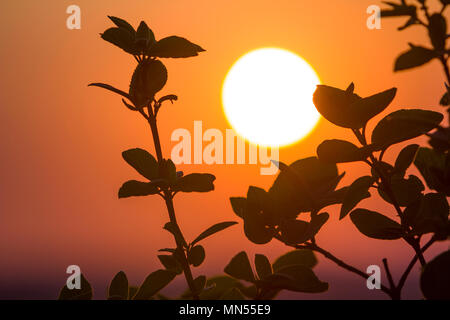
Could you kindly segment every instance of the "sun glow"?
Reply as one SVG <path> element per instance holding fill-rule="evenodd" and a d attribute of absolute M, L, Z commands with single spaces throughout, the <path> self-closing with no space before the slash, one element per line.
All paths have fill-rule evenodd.
<path fill-rule="evenodd" d="M 285 146 L 296 142 L 306 136 L 314 129 L 320 117 L 312 101 L 313 94 L 320 81 L 318 76 L 310 65 L 299 56 L 287 50 L 276 48 L 262 48 L 250 52 L 241 57 L 230 69 L 224 81 L 222 92 L 222 100 L 226 117 L 231 125 L 237 133 L 254 144 L 265 146 Z"/>

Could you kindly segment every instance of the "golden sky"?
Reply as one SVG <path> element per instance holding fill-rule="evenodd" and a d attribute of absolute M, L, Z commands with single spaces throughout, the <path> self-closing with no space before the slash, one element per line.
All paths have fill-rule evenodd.
<path fill-rule="evenodd" d="M 96 289 L 96 298 L 103 298 L 106 285 L 116 272 L 123 269 L 134 283 L 139 284 L 148 273 L 160 267 L 156 257 L 157 249 L 172 245 L 171 236 L 160 229 L 168 219 L 160 198 L 117 199 L 117 192 L 122 182 L 139 177 L 121 158 L 122 151 L 136 146 L 154 151 L 147 123 L 125 108 L 117 96 L 86 85 L 91 82 L 104 82 L 126 90 L 136 62 L 132 57 L 100 39 L 99 34 L 112 25 L 106 15 L 120 16 L 136 26 L 144 19 L 159 39 L 171 35 L 183 36 L 207 49 L 198 58 L 163 60 L 169 71 L 169 80 L 161 94 L 177 94 L 180 101 L 163 107 L 159 117 L 160 135 L 166 157 L 175 143 L 169 137 L 177 127 L 193 130 L 193 120 L 203 120 L 203 129 L 216 128 L 224 132 L 228 127 L 221 105 L 221 87 L 227 71 L 238 58 L 250 50 L 263 47 L 280 47 L 299 54 L 313 66 L 323 83 L 343 88 L 353 81 L 358 94 L 365 96 L 396 86 L 400 91 L 387 112 L 402 107 L 422 107 L 441 111 L 437 104 L 442 93 L 443 78 L 437 62 L 412 71 L 393 74 L 395 56 L 407 48 L 407 42 L 426 44 L 425 35 L 413 28 L 402 32 L 396 32 L 399 20 L 382 20 L 382 30 L 368 30 L 366 8 L 378 0 L 313 1 L 185 0 L 75 1 L 81 8 L 81 30 L 67 30 L 65 8 L 75 2 L 50 0 L 34 1 L 2 1 L 0 8 L 1 29 L 0 128 L 2 159 L 0 165 L 0 248 L 1 256 L 0 297 L 20 297 L 42 291 L 42 297 L 55 297 L 66 276 L 65 269 L 70 264 L 78 264 Z M 217 176 L 213 193 L 178 195 L 175 204 L 181 226 L 189 240 L 215 222 L 236 220 L 228 200 L 229 196 L 245 196 L 249 184 L 269 188 L 275 177 L 259 176 L 259 166 L 181 165 L 181 170 L 188 172 L 208 172 Z M 388 257 L 397 276 L 414 253 L 400 242 L 385 242 L 363 238 L 349 220 L 339 222 L 335 207 L 329 210 L 331 218 L 317 238 L 321 245 L 362 269 L 372 264 L 381 264 L 381 258 Z M 265 246 L 254 246 L 243 236 L 242 223 L 204 242 L 207 253 L 206 263 L 194 273 L 219 274 L 232 256 L 244 249 L 252 255 L 257 252 L 274 258 L 289 249 L 275 241 Z M 321 258 L 317 273 L 321 279 L 331 283 L 330 291 L 321 297 L 344 297 L 344 283 L 364 298 L 383 298 L 379 292 L 369 292 L 362 281 Z M 316 146 L 326 138 L 351 138 L 346 131 L 322 120 L 313 132 L 301 142 L 281 150 L 280 160 L 287 163 L 315 154 Z M 361 165 L 339 167 L 347 172 L 343 185 L 348 184 L 366 169 Z M 362 204 L 392 216 L 394 212 L 375 199 Z M 412 285 L 405 297 L 419 297 L 416 286 Z M 437 246 L 427 255 L 432 256 L 441 249 Z M 288 297 L 307 298 L 312 296 L 297 294 Z M 181 286 L 183 279 L 179 278 L 173 286 Z"/>

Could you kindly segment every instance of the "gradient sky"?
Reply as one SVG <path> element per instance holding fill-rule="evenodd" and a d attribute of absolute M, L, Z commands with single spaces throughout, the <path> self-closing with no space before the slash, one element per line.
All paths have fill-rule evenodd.
<path fill-rule="evenodd" d="M 222 110 L 220 93 L 224 77 L 233 63 L 246 52 L 261 47 L 280 47 L 297 53 L 312 65 L 324 83 L 344 89 L 353 80 L 358 94 L 364 96 L 393 87 L 400 89 L 388 112 L 401 107 L 420 107 L 441 111 L 437 103 L 443 91 L 442 73 L 437 62 L 413 71 L 393 74 L 394 58 L 407 48 L 407 42 L 427 44 L 425 34 L 416 27 L 402 32 L 395 31 L 401 20 L 383 20 L 381 30 L 368 30 L 366 8 L 378 0 L 315 1 L 269 0 L 250 1 L 208 0 L 52 1 L 1 1 L 0 7 L 2 75 L 0 79 L 0 141 L 2 153 L 0 171 L 0 298 L 55 298 L 66 279 L 65 269 L 72 264 L 79 265 L 94 287 L 96 298 L 104 298 L 107 284 L 119 270 L 124 270 L 133 284 L 140 284 L 147 274 L 161 267 L 156 257 L 158 249 L 174 244 L 171 236 L 160 229 L 168 219 L 163 202 L 157 197 L 118 200 L 117 192 L 123 181 L 139 177 L 121 158 L 122 151 L 136 146 L 154 151 L 147 123 L 123 107 L 118 96 L 86 85 L 91 82 L 105 82 L 126 90 L 136 61 L 132 57 L 100 39 L 99 34 L 112 25 L 106 15 L 120 16 L 136 26 L 144 19 L 153 30 L 157 39 L 171 35 L 184 36 L 207 50 L 198 57 L 187 59 L 163 60 L 169 71 L 169 80 L 161 94 L 177 94 L 180 100 L 173 105 L 167 104 L 160 113 L 159 122 L 163 151 L 167 158 L 174 143 L 170 141 L 171 132 L 178 128 L 193 129 L 193 120 L 203 120 L 203 129 L 216 128 L 224 132 L 228 125 Z M 183 165 L 179 168 L 186 172 L 208 172 L 216 175 L 216 191 L 206 194 L 185 194 L 176 196 L 175 207 L 184 233 L 189 240 L 216 222 L 239 219 L 233 215 L 228 197 L 245 195 L 249 184 L 269 188 L 275 177 L 260 177 L 258 165 Z M 414 254 L 402 241 L 387 242 L 363 238 L 348 219 L 338 222 L 338 207 L 332 207 L 330 220 L 317 236 L 318 243 L 349 263 L 363 269 L 387 257 L 397 280 Z M 193 273 L 220 274 L 233 255 L 245 249 L 252 258 L 255 253 L 263 253 L 273 259 L 290 249 L 275 241 L 265 246 L 254 245 L 245 238 L 240 220 L 239 224 L 204 242 L 207 253 L 206 262 Z M 301 299 L 320 298 L 385 298 L 384 293 L 367 290 L 364 281 L 320 257 L 316 272 L 322 280 L 330 282 L 330 291 L 317 295 L 283 293 L 280 297 Z M 315 154 L 316 146 L 326 138 L 351 138 L 346 131 L 321 120 L 315 130 L 303 141 L 281 150 L 280 160 L 287 163 Z M 68 30 L 66 9 L 71 3 L 81 6 L 82 30 Z M 420 298 L 417 266 L 405 287 L 404 298 Z M 350 184 L 356 176 L 369 171 L 362 165 L 342 165 L 339 170 L 348 172 L 342 185 Z M 393 209 L 375 198 L 364 202 L 360 205 L 394 217 Z M 166 291 L 170 293 L 184 286 L 184 279 L 180 276 Z M 429 259 L 442 251 L 446 244 L 440 244 L 425 254 Z M 395 154 L 402 146 L 397 146 L 390 151 Z"/>

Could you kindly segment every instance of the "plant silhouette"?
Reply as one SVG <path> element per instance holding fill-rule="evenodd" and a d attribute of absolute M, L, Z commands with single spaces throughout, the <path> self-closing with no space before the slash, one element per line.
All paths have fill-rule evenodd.
<path fill-rule="evenodd" d="M 418 260 L 423 268 L 420 285 L 426 299 L 450 299 L 450 251 L 446 251 L 427 264 L 423 254 L 434 242 L 447 240 L 450 235 L 449 206 L 447 198 L 450 190 L 450 129 L 440 125 L 444 117 L 441 113 L 419 109 L 403 109 L 390 113 L 377 123 L 368 142 L 366 126 L 368 121 L 385 110 L 395 97 L 397 89 L 394 88 L 363 98 L 354 93 L 354 83 L 345 90 L 319 84 L 313 99 L 315 106 L 324 118 L 338 126 L 352 131 L 360 145 L 341 140 L 326 140 L 317 147 L 317 156 L 299 160 L 289 165 L 277 163 L 281 172 L 268 191 L 251 186 L 246 197 L 230 198 L 234 213 L 244 220 L 244 232 L 248 239 L 257 244 L 265 244 L 275 239 L 293 248 L 310 250 L 320 253 L 341 267 L 364 278 L 369 278 L 368 274 L 346 263 L 319 246 L 315 237 L 330 216 L 323 209 L 332 204 L 341 204 L 339 220 L 349 217 L 360 233 L 370 238 L 384 240 L 402 240 L 411 247 L 415 255 L 397 283 L 392 278 L 387 259 L 382 259 L 389 283 L 380 287 L 391 299 L 400 299 L 403 287 L 414 265 Z M 450 76 L 447 64 L 450 52 L 447 48 L 447 23 L 443 13 L 450 2 L 441 0 L 442 7 L 439 13 L 430 14 L 426 0 L 420 0 L 413 4 L 408 4 L 403 0 L 399 3 L 387 2 L 390 8 L 381 12 L 382 17 L 408 16 L 409 20 L 400 30 L 416 25 L 423 25 L 427 30 L 433 49 L 410 44 L 410 49 L 399 56 L 395 64 L 395 71 L 410 69 L 424 64 L 433 59 L 439 59 L 445 72 L 447 90 L 439 103 L 447 108 L 450 103 Z M 336 163 L 365 162 L 371 169 L 370 175 L 360 177 L 347 187 L 335 189 L 344 173 L 339 174 Z M 391 146 L 423 135 L 429 136 L 432 149 L 411 144 L 402 149 L 393 165 L 383 161 L 383 156 Z M 372 196 L 374 190 L 381 198 L 392 206 L 397 218 L 393 220 L 380 213 L 363 208 L 356 208 L 361 201 Z M 426 192 L 424 184 L 418 176 L 405 174 L 413 162 L 419 170 L 431 192 Z M 433 234 L 424 245 L 422 241 L 427 234 Z M 426 21 L 420 20 L 419 11 L 425 16 Z"/>
<path fill-rule="evenodd" d="M 217 223 L 201 233 L 191 242 L 187 242 L 177 221 L 174 205 L 174 196 L 180 192 L 213 192 L 215 178 L 212 174 L 194 173 L 186 175 L 177 170 L 172 160 L 164 158 L 157 125 L 157 116 L 163 104 L 168 101 L 172 102 L 178 99 L 176 95 L 171 94 L 156 98 L 157 93 L 163 89 L 167 81 L 167 70 L 160 58 L 184 58 L 193 57 L 206 50 L 182 37 L 172 36 L 156 41 L 152 31 L 143 20 L 136 30 L 126 21 L 118 17 L 108 16 L 115 25 L 100 35 L 102 39 L 120 48 L 135 58 L 137 64 L 131 79 L 128 92 L 116 88 L 108 84 L 100 83 L 92 83 L 88 85 L 102 88 L 121 96 L 125 107 L 141 116 L 148 122 L 152 135 L 156 153 L 156 158 L 144 149 L 138 148 L 127 150 L 122 153 L 123 159 L 143 177 L 145 181 L 129 180 L 122 185 L 118 193 L 118 198 L 138 197 L 156 195 L 161 197 L 165 202 L 169 218 L 163 229 L 172 234 L 177 247 L 160 249 L 159 259 L 164 268 L 150 273 L 140 286 L 129 285 L 125 272 L 121 271 L 114 277 L 108 289 L 107 298 L 125 300 L 168 299 L 158 292 L 169 284 L 177 275 L 184 274 L 188 290 L 180 296 L 184 299 L 236 299 L 273 297 L 282 289 L 297 291 L 319 291 L 314 286 L 321 286 L 321 290 L 326 290 L 327 285 L 317 280 L 311 269 L 317 263 L 312 252 L 308 252 L 280 257 L 273 265 L 274 269 L 284 266 L 298 266 L 308 278 L 299 280 L 297 285 L 285 282 L 278 285 L 278 289 L 269 291 L 262 290 L 263 277 L 272 272 L 272 265 L 260 255 L 256 256 L 256 265 L 261 281 L 254 277 L 245 252 L 231 262 L 225 271 L 236 278 L 256 283 L 256 285 L 246 287 L 239 280 L 226 276 L 219 276 L 208 279 L 204 274 L 194 278 L 191 268 L 200 266 L 204 261 L 206 254 L 201 241 L 237 223 L 232 221 Z M 83 274 L 80 289 L 69 289 L 66 284 L 60 292 L 59 299 L 76 300 L 92 299 L 93 289 Z M 240 269 L 243 262 L 244 268 Z"/>
<path fill-rule="evenodd" d="M 253 243 L 263 246 L 276 239 L 293 249 L 272 262 L 263 254 L 254 255 L 254 269 L 247 254 L 243 251 L 234 256 L 224 269 L 225 274 L 208 278 L 204 275 L 194 277 L 191 268 L 201 265 L 205 258 L 205 251 L 199 242 L 237 223 L 224 221 L 207 229 L 191 242 L 187 242 L 177 222 L 173 201 L 177 192 L 208 192 L 214 190 L 214 175 L 202 173 L 184 174 L 177 171 L 173 161 L 164 158 L 157 125 L 157 116 L 163 103 L 178 100 L 176 95 L 155 96 L 165 87 L 168 72 L 160 59 L 193 57 L 204 51 L 201 47 L 181 37 L 173 36 L 156 41 L 153 33 L 143 21 L 136 30 L 127 22 L 117 17 L 109 17 L 116 26 L 105 31 L 101 37 L 133 56 L 137 63 L 127 92 L 102 83 L 89 84 L 118 94 L 127 108 L 143 117 L 149 123 L 157 157 L 142 149 L 133 149 L 122 152 L 123 159 L 147 180 L 143 181 L 129 180 L 119 190 L 119 198 L 156 195 L 164 199 L 170 220 L 163 228 L 174 236 L 176 247 L 162 249 L 158 257 L 164 268 L 151 273 L 140 286 L 130 285 L 124 272 L 119 272 L 110 283 L 107 299 L 168 299 L 159 292 L 178 275 L 183 274 L 188 288 L 179 299 L 274 299 L 281 290 L 310 293 L 320 293 L 328 290 L 329 284 L 320 280 L 312 269 L 317 265 L 316 252 L 335 263 L 340 267 L 365 279 L 370 278 L 367 273 L 338 258 L 318 244 L 317 238 L 330 216 L 326 209 L 332 205 L 340 205 L 339 219 L 350 219 L 360 233 L 369 238 L 388 241 L 401 240 L 410 248 L 413 257 L 397 282 L 392 276 L 387 259 L 382 260 L 388 282 L 381 285 L 381 290 L 392 299 L 401 299 L 404 286 L 414 266 L 419 262 L 422 268 L 420 286 L 425 299 L 450 299 L 450 251 L 446 251 L 431 261 L 426 261 L 424 254 L 435 242 L 448 240 L 450 235 L 449 209 L 450 183 L 450 128 L 441 124 L 445 118 L 440 112 L 418 109 L 401 109 L 385 115 L 369 133 L 366 125 L 383 112 L 394 100 L 398 89 L 392 88 L 364 98 L 356 94 L 353 82 L 345 90 L 325 85 L 318 86 L 313 98 L 314 104 L 323 117 L 335 125 L 351 131 L 359 144 L 335 139 L 323 141 L 318 147 L 316 156 L 300 159 L 289 165 L 279 162 L 275 163 L 281 171 L 268 191 L 251 185 L 246 196 L 229 198 L 233 211 L 243 222 L 244 235 Z M 427 29 L 431 46 L 410 45 L 409 49 L 396 59 L 394 72 L 420 67 L 432 60 L 438 60 L 442 65 L 445 77 L 444 90 L 440 103 L 450 113 L 450 74 L 448 66 L 450 51 L 447 47 L 447 21 L 443 14 L 450 1 L 440 0 L 442 10 L 431 14 L 427 0 L 401 1 L 397 3 L 387 1 L 388 8 L 381 12 L 382 17 L 408 17 L 407 21 L 399 30 L 419 25 Z M 364 162 L 370 169 L 370 175 L 358 177 L 350 186 L 338 187 L 345 173 L 339 172 L 338 163 Z M 60 292 L 60 299 L 92 299 L 92 287 L 83 275 L 81 279 L 82 289 L 69 290 L 66 285 Z M 375 193 L 392 208 L 395 218 L 358 206 L 362 200 L 375 196 Z M 407 144 L 390 164 L 383 157 L 390 147 L 400 143 Z M 430 147 L 422 147 L 407 141 L 428 135 Z M 407 172 L 414 163 L 423 179 Z"/>

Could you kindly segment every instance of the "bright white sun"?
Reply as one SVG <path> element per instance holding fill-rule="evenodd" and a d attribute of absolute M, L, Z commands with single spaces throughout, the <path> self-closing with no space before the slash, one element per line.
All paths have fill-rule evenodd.
<path fill-rule="evenodd" d="M 285 146 L 298 141 L 310 133 L 316 125 L 320 117 L 312 101 L 313 94 L 320 81 L 313 68 L 299 56 L 289 51 L 277 48 L 262 48 L 250 52 L 241 57 L 232 67 L 226 77 L 223 85 L 222 98 L 225 114 L 230 124 L 239 135 L 253 143 L 264 146 Z"/>

